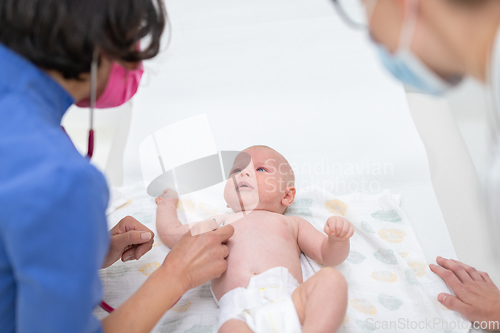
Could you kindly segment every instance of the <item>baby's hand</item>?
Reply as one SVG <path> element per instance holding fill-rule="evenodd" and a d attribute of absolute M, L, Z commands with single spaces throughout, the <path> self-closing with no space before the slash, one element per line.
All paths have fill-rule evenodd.
<path fill-rule="evenodd" d="M 327 235 L 331 238 L 333 238 L 337 240 L 344 241 L 348 240 L 354 233 L 354 229 L 352 225 L 349 221 L 344 218 L 336 216 L 331 216 L 327 221 L 324 230 Z"/>
<path fill-rule="evenodd" d="M 178 198 L 178 194 L 174 190 L 169 188 L 163 191 L 163 194 L 158 197 L 157 197 L 155 201 L 157 205 L 161 203 L 160 202 L 166 203 L 168 202 L 172 202 L 176 206 L 179 200 Z"/>

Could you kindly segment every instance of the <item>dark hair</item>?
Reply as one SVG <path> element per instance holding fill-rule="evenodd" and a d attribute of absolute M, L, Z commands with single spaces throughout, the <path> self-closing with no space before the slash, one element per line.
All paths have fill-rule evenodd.
<path fill-rule="evenodd" d="M 66 79 L 79 79 L 81 73 L 89 73 L 94 49 L 98 48 L 102 52 L 114 59 L 129 62 L 136 62 L 156 56 L 160 48 L 160 39 L 166 23 L 167 17 L 162 0 L 0 0 L 0 43 L 29 60 L 40 68 L 59 71 Z M 142 50 L 135 49 L 138 41 L 147 36 L 151 43 Z"/>

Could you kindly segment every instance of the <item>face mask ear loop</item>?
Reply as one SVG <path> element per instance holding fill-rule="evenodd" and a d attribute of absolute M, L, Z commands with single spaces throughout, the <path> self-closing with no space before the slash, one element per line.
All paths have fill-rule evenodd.
<path fill-rule="evenodd" d="M 93 59 L 91 65 L 90 91 L 90 126 L 88 144 L 88 152 L 87 156 L 90 160 L 92 158 L 94 149 L 94 139 L 93 120 L 96 101 L 97 85 L 97 79 L 98 57 L 98 52 L 95 48 L 93 55 Z"/>
<path fill-rule="evenodd" d="M 417 23 L 418 9 L 418 0 L 405 0 L 405 11 L 403 20 L 403 24 L 401 30 L 399 43 L 397 52 L 405 50 L 410 51 L 416 28 Z"/>

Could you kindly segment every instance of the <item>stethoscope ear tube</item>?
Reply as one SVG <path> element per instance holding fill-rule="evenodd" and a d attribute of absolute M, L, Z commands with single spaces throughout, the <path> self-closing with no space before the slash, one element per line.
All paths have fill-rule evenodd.
<path fill-rule="evenodd" d="M 94 140 L 93 119 L 96 101 L 97 87 L 97 74 L 99 53 L 97 47 L 94 51 L 91 66 L 90 89 L 90 126 L 88 142 L 88 151 L 87 156 L 90 160 L 92 158 L 94 150 Z"/>
<path fill-rule="evenodd" d="M 89 133 L 88 146 L 88 151 L 87 156 L 90 160 L 92 158 L 94 150 L 94 130 L 92 129 L 90 129 Z"/>

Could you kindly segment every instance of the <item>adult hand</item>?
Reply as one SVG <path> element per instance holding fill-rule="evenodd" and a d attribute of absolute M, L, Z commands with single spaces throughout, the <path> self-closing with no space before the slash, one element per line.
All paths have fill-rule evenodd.
<path fill-rule="evenodd" d="M 460 313 L 467 319 L 473 322 L 490 321 L 500 321 L 500 292 L 487 273 L 478 271 L 472 267 L 455 260 L 438 257 L 436 260 L 439 265 L 430 264 L 430 269 L 439 276 L 449 285 L 456 295 L 455 296 L 444 293 L 438 294 L 438 300 L 449 309 L 454 310 Z"/>
<path fill-rule="evenodd" d="M 226 243 L 233 234 L 234 230 L 233 226 L 227 225 L 216 230 L 207 232 L 193 237 L 190 232 L 185 233 L 171 250 L 165 260 L 161 268 L 166 270 L 166 275 L 170 277 L 175 276 L 180 283 L 184 292 L 189 290 L 213 279 L 221 276 L 227 270 L 227 263 L 226 259 L 230 253 Z"/>
<path fill-rule="evenodd" d="M 110 234 L 111 239 L 110 248 L 104 263 L 103 268 L 108 267 L 121 258 L 123 262 L 135 259 L 139 259 L 152 248 L 154 240 L 154 233 L 148 228 L 131 216 L 127 216 L 121 220 L 116 226 L 111 229 Z"/>

